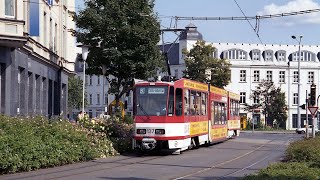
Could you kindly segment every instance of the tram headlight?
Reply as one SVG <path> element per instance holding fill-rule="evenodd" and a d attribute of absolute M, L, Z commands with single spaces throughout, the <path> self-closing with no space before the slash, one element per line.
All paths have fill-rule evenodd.
<path fill-rule="evenodd" d="M 146 134 L 146 129 L 137 129 L 137 134 Z"/>
<path fill-rule="evenodd" d="M 155 134 L 165 134 L 165 130 L 163 129 L 156 129 L 155 132 Z"/>

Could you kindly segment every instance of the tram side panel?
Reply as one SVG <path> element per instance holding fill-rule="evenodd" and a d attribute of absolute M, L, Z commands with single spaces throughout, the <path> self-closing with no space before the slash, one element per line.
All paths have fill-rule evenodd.
<path fill-rule="evenodd" d="M 210 86 L 210 94 L 209 103 L 210 113 L 209 117 L 210 121 L 210 129 L 209 127 L 210 135 L 210 142 L 216 142 L 223 141 L 227 139 L 227 91 L 224 90 L 213 86 Z"/>
<path fill-rule="evenodd" d="M 228 137 L 232 137 L 239 136 L 240 134 L 240 130 L 241 126 L 239 113 L 240 109 L 240 103 L 239 105 L 240 99 L 240 95 L 237 94 L 232 92 L 228 92 Z"/>

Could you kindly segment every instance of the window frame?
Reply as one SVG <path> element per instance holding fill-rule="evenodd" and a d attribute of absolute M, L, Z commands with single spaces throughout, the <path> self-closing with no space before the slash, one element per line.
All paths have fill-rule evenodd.
<path fill-rule="evenodd" d="M 253 82 L 260 82 L 260 71 L 258 70 L 254 70 L 254 76 L 253 74 L 254 77 Z"/>
<path fill-rule="evenodd" d="M 16 2 L 18 1 L 14 0 L 4 0 L 4 14 L 6 18 L 16 18 L 16 6 L 17 8 Z M 10 15 L 6 14 L 7 12 L 6 13 L 7 7 L 7 2 L 10 1 L 11 2 L 13 6 L 12 11 L 13 9 L 13 13 L 12 14 L 14 15 Z"/>
<path fill-rule="evenodd" d="M 314 81 L 314 71 L 309 71 L 308 74 L 308 83 L 313 83 Z"/>
<path fill-rule="evenodd" d="M 279 83 L 285 83 L 285 71 L 279 71 Z"/>
<path fill-rule="evenodd" d="M 246 70 L 240 70 L 240 82 L 246 82 Z"/>
<path fill-rule="evenodd" d="M 298 105 L 298 93 L 293 93 L 293 105 Z"/>
<path fill-rule="evenodd" d="M 299 72 L 298 71 L 294 71 L 293 74 L 293 83 L 298 83 L 299 79 Z"/>
<path fill-rule="evenodd" d="M 245 104 L 246 102 L 246 92 L 240 92 L 240 99 L 239 103 L 241 104 Z"/>

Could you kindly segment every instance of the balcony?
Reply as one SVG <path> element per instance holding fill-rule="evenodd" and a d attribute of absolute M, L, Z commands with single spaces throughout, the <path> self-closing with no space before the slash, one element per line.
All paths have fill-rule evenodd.
<path fill-rule="evenodd" d="M 20 47 L 27 43 L 27 37 L 23 31 L 24 25 L 25 25 L 25 21 L 8 18 L 0 18 L 0 46 L 11 47 Z"/>

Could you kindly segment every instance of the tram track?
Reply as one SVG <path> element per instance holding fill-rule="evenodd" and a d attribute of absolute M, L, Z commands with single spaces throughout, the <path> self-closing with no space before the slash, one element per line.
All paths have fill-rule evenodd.
<path fill-rule="evenodd" d="M 240 159 L 248 156 L 258 151 L 264 147 L 275 141 L 281 139 L 279 138 L 275 138 L 273 139 L 272 139 L 268 142 L 259 146 L 252 150 L 241 155 L 237 157 L 211 166 L 212 167 L 202 169 L 185 175 L 174 178 L 171 180 L 178 180 L 191 177 L 197 175 L 216 169 L 221 168 L 225 165 L 226 165 Z M 241 172 L 262 162 L 271 156 L 273 152 L 271 152 L 263 158 L 245 167 L 226 174 L 218 178 L 212 178 L 215 179 L 222 179 L 234 174 Z M 290 138 L 285 141 L 289 142 L 292 138 L 293 140 L 292 135 L 287 135 L 286 138 L 288 137 Z M 276 148 L 279 149 L 279 148 L 280 147 Z"/>
<path fill-rule="evenodd" d="M 122 161 L 126 161 L 136 159 L 140 159 L 141 157 L 142 156 L 138 156 L 134 157 L 126 158 L 110 162 L 96 162 L 95 160 L 91 161 L 96 164 L 90 165 L 82 166 L 78 168 L 72 168 L 64 170 L 51 172 L 43 173 L 42 173 L 38 175 L 33 175 L 20 177 L 16 177 L 5 179 L 8 180 L 14 180 L 30 178 L 37 178 L 37 176 L 41 176 L 46 175 L 46 180 L 58 179 L 62 178 L 66 178 L 83 174 L 87 174 L 89 173 L 96 172 L 104 170 L 116 169 L 116 168 L 128 166 L 141 163 L 152 160 L 163 158 L 163 156 L 158 157 L 150 156 L 151 157 L 140 161 L 132 162 L 120 162 Z M 48 176 L 53 175 L 60 173 L 68 172 L 72 171 L 81 170 L 84 169 L 88 169 L 90 170 L 85 171 L 81 171 L 81 173 L 74 173 L 66 175 L 56 176 L 52 177 L 48 177 Z M 102 165 L 103 164 L 115 164 L 113 163 L 118 163 L 119 165 L 114 166 L 110 167 L 106 167 L 94 169 L 95 170 L 90 169 L 91 168 L 98 167 Z M 146 157 L 148 156 L 143 156 Z"/>
<path fill-rule="evenodd" d="M 123 167 L 132 168 L 129 166 L 144 165 L 153 165 L 150 161 L 162 159 L 169 156 L 162 156 L 164 155 L 156 156 L 137 156 L 135 155 L 131 157 L 120 157 L 119 159 L 111 160 L 113 159 L 108 160 L 106 159 L 96 160 L 89 162 L 92 164 L 81 164 L 67 168 L 57 169 L 52 171 L 49 169 L 44 171 L 40 173 L 36 173 L 21 177 L 15 176 L 7 179 L 13 180 L 14 179 L 41 179 L 45 176 L 45 179 L 75 179 L 80 176 L 90 176 L 90 174 L 98 174 L 104 172 L 113 172 L 111 171 L 119 168 L 123 169 Z M 263 144 L 257 146 L 255 145 L 250 147 L 254 149 L 248 149 L 240 154 L 236 157 L 222 162 L 214 165 L 210 165 L 201 167 L 189 166 L 182 166 L 180 167 L 193 168 L 200 168 L 202 169 L 192 172 L 190 172 L 192 169 L 189 170 L 189 173 L 182 175 L 176 174 L 176 177 L 172 176 L 164 179 L 177 179 L 192 178 L 192 176 L 199 175 L 206 173 L 210 173 L 210 170 L 227 169 L 225 166 L 235 162 L 236 163 L 242 159 L 247 157 L 256 152 L 260 151 L 270 151 L 268 150 L 262 149 L 268 145 L 270 145 L 284 142 L 288 142 L 294 137 L 290 135 L 286 135 L 281 137 L 273 138 L 263 142 Z M 268 153 L 262 158 L 258 159 L 250 164 L 245 166 L 240 169 L 232 168 L 227 168 L 232 170 L 232 171 L 213 178 L 220 179 L 239 173 L 248 169 L 264 161 L 271 156 L 274 151 L 275 150 L 280 152 L 280 146 L 276 149 L 272 148 L 273 150 L 272 152 Z M 170 166 L 170 164 L 163 163 L 155 164 L 156 165 Z M 219 147 L 217 148 L 213 144 L 209 149 L 219 149 Z M 278 143 L 277 140 L 281 140 Z M 243 140 L 238 142 L 244 142 Z"/>

